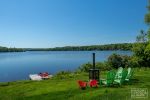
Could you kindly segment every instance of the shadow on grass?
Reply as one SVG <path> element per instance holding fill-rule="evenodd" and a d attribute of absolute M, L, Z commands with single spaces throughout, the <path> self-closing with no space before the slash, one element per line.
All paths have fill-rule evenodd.
<path fill-rule="evenodd" d="M 139 83 L 140 81 L 137 79 L 131 79 L 131 82 L 135 83 Z"/>
<path fill-rule="evenodd" d="M 131 79 L 130 81 L 126 82 L 126 84 L 131 85 L 136 85 L 140 83 L 144 83 L 143 82 L 137 79 Z"/>

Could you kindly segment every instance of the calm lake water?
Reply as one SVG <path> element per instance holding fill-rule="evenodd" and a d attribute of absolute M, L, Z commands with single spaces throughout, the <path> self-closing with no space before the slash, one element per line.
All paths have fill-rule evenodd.
<path fill-rule="evenodd" d="M 45 51 L 36 52 L 31 51 L 33 52 L 28 52 L 10 53 L 0 53 L 0 82 L 14 81 L 17 80 L 24 80 L 29 79 L 27 75 L 41 72 L 48 72 L 52 74 L 54 74 L 60 71 L 65 70 L 72 70 L 70 71 L 77 69 L 80 65 L 88 62 L 92 62 L 92 53 L 95 52 L 96 54 L 96 61 L 103 61 L 107 60 L 108 56 L 114 53 L 125 55 L 132 55 L 132 52 L 130 51 Z"/>

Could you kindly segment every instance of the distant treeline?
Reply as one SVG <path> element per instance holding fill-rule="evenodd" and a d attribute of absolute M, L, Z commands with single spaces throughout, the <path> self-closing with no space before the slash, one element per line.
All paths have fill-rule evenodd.
<path fill-rule="evenodd" d="M 98 45 L 84 46 L 70 46 L 62 47 L 48 48 L 34 48 L 36 49 L 30 48 L 24 50 L 26 51 L 85 51 L 100 50 L 98 51 L 105 50 L 131 50 L 133 46 L 134 43 L 122 43 L 118 44 L 112 44 L 102 45 Z"/>
<path fill-rule="evenodd" d="M 118 44 L 114 44 L 100 45 L 82 46 L 69 46 L 63 47 L 47 48 L 13 48 L 1 47 L 0 45 L 0 52 L 18 52 L 33 51 L 85 51 L 100 50 L 98 51 L 107 50 L 131 50 L 134 44 L 135 43 L 122 43 Z"/>
<path fill-rule="evenodd" d="M 23 52 L 24 50 L 25 49 L 17 48 L 13 48 L 1 47 L 0 45 L 0 52 Z"/>

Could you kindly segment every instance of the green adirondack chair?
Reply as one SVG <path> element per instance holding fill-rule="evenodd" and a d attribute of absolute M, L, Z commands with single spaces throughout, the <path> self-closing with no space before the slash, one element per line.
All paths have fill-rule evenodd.
<path fill-rule="evenodd" d="M 133 71 L 130 66 L 127 70 L 128 71 L 127 75 L 125 79 L 125 81 L 130 81 L 133 75 Z"/>
<path fill-rule="evenodd" d="M 113 70 L 112 70 L 108 72 L 107 75 L 107 79 L 102 79 L 100 80 L 100 84 L 103 85 L 109 86 L 113 85 L 114 80 L 115 78 L 116 72 Z"/>
<path fill-rule="evenodd" d="M 122 85 L 124 83 L 127 76 L 128 71 L 125 69 L 124 69 L 120 75 L 120 72 L 118 77 L 115 77 L 114 82 L 114 84 Z"/>
<path fill-rule="evenodd" d="M 115 78 L 115 79 L 120 78 L 122 77 L 122 73 L 123 69 L 122 67 L 119 67 L 116 73 Z"/>

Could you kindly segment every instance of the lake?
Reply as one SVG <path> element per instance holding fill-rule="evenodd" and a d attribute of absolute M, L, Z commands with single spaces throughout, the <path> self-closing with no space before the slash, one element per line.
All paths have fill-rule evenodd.
<path fill-rule="evenodd" d="M 130 51 L 27 51 L 29 52 L 24 52 L 6 53 L 0 53 L 0 82 L 4 82 L 20 80 L 24 80 L 28 79 L 29 74 L 32 74 L 42 72 L 48 72 L 52 74 L 54 74 L 60 71 L 67 70 L 68 70 L 72 71 L 76 69 L 81 65 L 88 62 L 92 62 L 92 53 L 95 52 L 96 54 L 96 62 L 103 61 L 107 60 L 107 59 L 111 54 L 115 53 L 125 55 L 132 55 L 132 52 Z"/>

